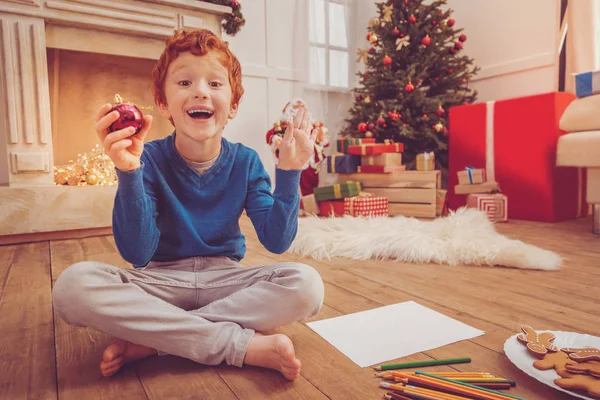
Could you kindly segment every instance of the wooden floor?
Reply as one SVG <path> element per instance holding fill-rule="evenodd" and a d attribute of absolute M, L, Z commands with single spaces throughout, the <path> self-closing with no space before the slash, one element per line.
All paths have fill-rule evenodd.
<path fill-rule="evenodd" d="M 253 368 L 207 367 L 176 357 L 153 357 L 131 365 L 109 380 L 99 374 L 100 355 L 109 339 L 106 335 L 86 329 L 69 326 L 52 314 L 51 287 L 63 270 L 71 264 L 83 260 L 95 260 L 128 267 L 118 256 L 112 236 L 90 238 L 4 246 L 0 247 L 0 399 L 59 399 L 63 400 L 130 399 L 381 399 L 384 392 L 380 389 L 371 369 L 358 367 L 305 325 L 298 323 L 279 329 L 292 338 L 303 365 L 301 378 L 293 383 L 285 380 L 277 372 Z M 600 237 L 590 234 L 590 219 L 584 219 L 560 224 L 546 224 L 516 221 L 496 226 L 500 231 L 512 237 L 559 252 L 566 260 L 564 268 L 557 272 L 527 271 L 507 268 L 453 267 L 442 265 L 416 265 L 388 262 L 336 259 L 327 261 L 301 260 L 317 268 L 325 281 L 326 291 L 325 305 L 316 319 L 328 318 L 400 302 L 412 300 L 486 332 L 483 336 L 404 358 L 403 361 L 469 356 L 473 363 L 454 366 L 459 370 L 487 371 L 518 381 L 518 387 L 512 393 L 530 399 L 567 399 L 571 397 L 541 384 L 522 373 L 503 354 L 503 342 L 525 323 L 537 329 L 565 330 L 600 335 Z M 241 223 L 248 240 L 248 254 L 243 265 L 264 265 L 276 262 L 300 260 L 292 255 L 272 255 L 259 244 L 249 221 L 244 218 Z"/>

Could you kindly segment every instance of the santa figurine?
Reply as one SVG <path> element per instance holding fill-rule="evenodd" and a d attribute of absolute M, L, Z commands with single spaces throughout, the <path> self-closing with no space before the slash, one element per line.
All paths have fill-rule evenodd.
<path fill-rule="evenodd" d="M 327 130 L 321 121 L 317 121 L 310 118 L 309 121 L 312 125 L 314 129 L 318 130 L 315 141 L 313 157 L 303 166 L 300 179 L 300 192 L 302 196 L 312 194 L 314 190 L 319 184 L 319 173 L 322 163 L 325 158 L 325 149 L 330 145 Z M 274 160 L 276 166 L 279 158 L 279 148 L 284 134 L 287 128 L 288 121 L 291 121 L 300 108 L 306 108 L 305 102 L 300 99 L 294 99 L 286 104 L 282 111 L 281 117 L 273 124 L 273 128 L 268 131 L 266 135 L 266 142 L 270 146 Z"/>

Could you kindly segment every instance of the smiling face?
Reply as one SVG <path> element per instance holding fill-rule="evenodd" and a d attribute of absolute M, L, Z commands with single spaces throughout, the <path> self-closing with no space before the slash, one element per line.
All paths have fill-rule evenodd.
<path fill-rule="evenodd" d="M 189 52 L 182 53 L 169 65 L 165 79 L 164 88 L 166 104 L 159 104 L 160 113 L 165 117 L 172 120 L 176 130 L 176 139 L 180 144 L 187 143 L 194 145 L 204 141 L 206 145 L 219 143 L 224 128 L 229 118 L 234 118 L 237 112 L 237 104 L 232 104 L 232 89 L 230 85 L 228 69 L 223 65 L 220 54 L 214 51 L 210 51 L 204 55 L 194 55 Z"/>

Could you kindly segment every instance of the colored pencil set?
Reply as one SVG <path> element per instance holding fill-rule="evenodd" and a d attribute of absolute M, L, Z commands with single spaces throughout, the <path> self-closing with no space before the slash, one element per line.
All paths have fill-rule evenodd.
<path fill-rule="evenodd" d="M 457 363 L 471 362 L 467 357 L 462 359 L 434 360 L 410 363 L 384 365 L 374 368 L 379 371 L 374 376 L 384 379 L 380 383 L 380 387 L 390 390 L 385 394 L 384 398 L 394 400 L 411 400 L 415 399 L 424 400 L 525 400 L 518 397 L 498 390 L 506 390 L 516 386 L 516 382 L 498 377 L 490 373 L 482 372 L 440 371 L 425 372 L 421 371 L 409 372 L 400 372 L 394 370 L 406 368 L 415 368 L 434 365 L 447 365 Z"/>

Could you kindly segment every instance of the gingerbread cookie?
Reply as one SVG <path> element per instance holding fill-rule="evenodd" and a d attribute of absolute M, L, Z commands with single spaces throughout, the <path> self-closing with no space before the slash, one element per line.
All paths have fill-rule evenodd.
<path fill-rule="evenodd" d="M 535 361 L 533 364 L 534 367 L 540 370 L 546 370 L 555 369 L 559 375 L 563 371 L 567 371 L 565 366 L 569 359 L 568 354 L 562 351 L 558 351 L 554 353 L 548 353 L 543 359 Z"/>
<path fill-rule="evenodd" d="M 538 358 L 543 359 L 549 351 L 553 353 L 558 351 L 558 348 L 552 344 L 555 338 L 553 334 L 546 332 L 539 334 L 531 327 L 526 325 L 521 326 L 522 334 L 517 335 L 517 338 L 521 343 L 526 344 L 528 351 Z"/>
<path fill-rule="evenodd" d="M 588 347 L 583 348 L 566 348 L 560 349 L 569 354 L 570 359 L 577 362 L 596 361 L 600 361 L 600 350 L 596 348 Z"/>
<path fill-rule="evenodd" d="M 566 371 L 562 371 L 564 372 L 558 374 L 563 377 L 553 381 L 558 386 L 564 389 L 571 390 L 579 390 L 587 392 L 588 395 L 596 398 L 600 398 L 600 380 L 592 376 L 588 375 L 584 375 L 572 374 Z"/>
<path fill-rule="evenodd" d="M 566 370 L 571 373 L 577 374 L 581 374 L 590 375 L 597 378 L 600 378 L 600 362 L 595 361 L 591 361 L 580 363 L 574 362 L 576 361 L 569 360 L 565 365 Z"/>

